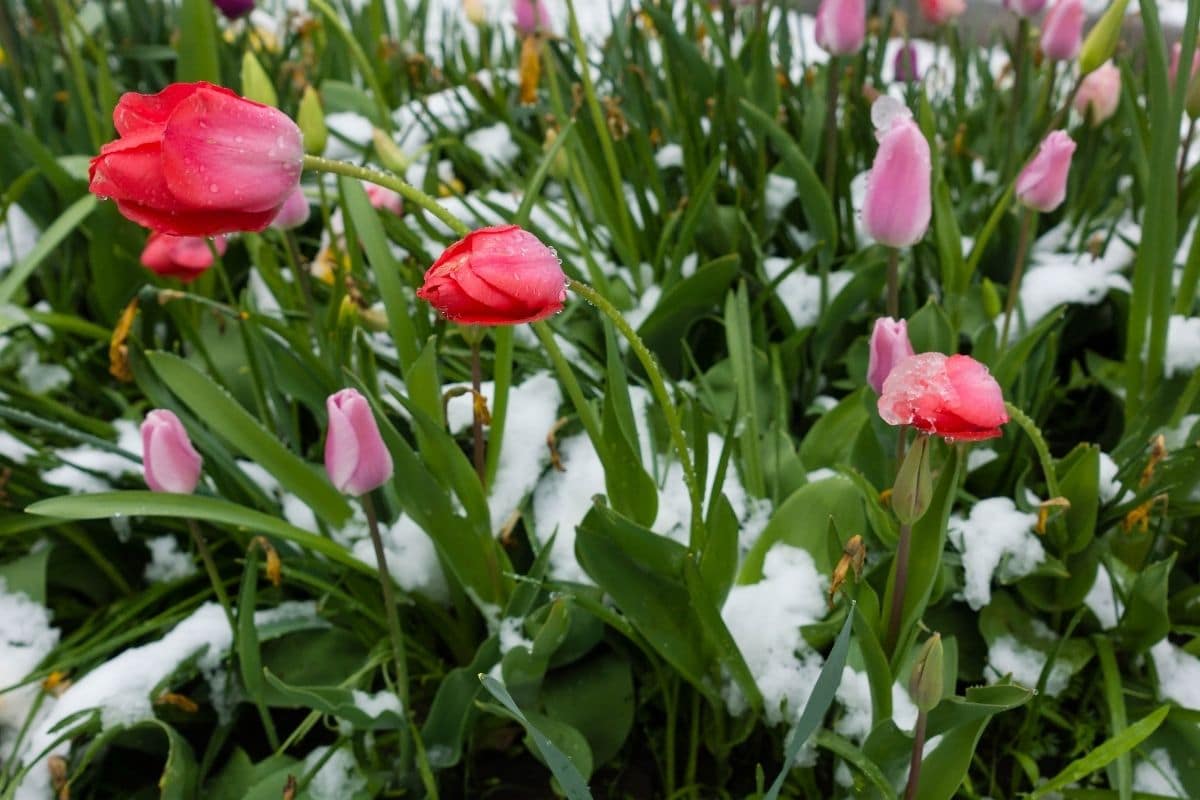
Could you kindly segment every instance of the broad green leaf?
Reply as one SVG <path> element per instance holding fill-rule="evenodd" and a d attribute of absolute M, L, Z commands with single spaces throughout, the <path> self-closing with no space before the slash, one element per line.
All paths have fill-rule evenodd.
<path fill-rule="evenodd" d="M 53 546 L 46 546 L 0 565 L 0 579 L 6 592 L 11 593 L 23 592 L 33 601 L 42 604 L 46 604 L 46 585 L 48 560 Z"/>
<path fill-rule="evenodd" d="M 806 469 L 837 468 L 850 464 L 850 455 L 856 436 L 868 424 L 868 413 L 863 401 L 870 387 L 862 387 L 843 398 L 834 408 L 822 415 L 804 437 L 799 448 L 800 458 Z"/>
<path fill-rule="evenodd" d="M 540 701 L 549 717 L 569 724 L 587 738 L 596 766 L 601 766 L 618 754 L 632 730 L 634 720 L 635 702 L 633 677 L 629 662 L 623 657 L 611 652 L 604 652 L 548 674 L 542 686 Z"/>
<path fill-rule="evenodd" d="M 219 85 L 224 85 L 221 79 L 218 54 L 218 35 L 215 20 L 216 8 L 206 0 L 182 0 L 179 9 L 179 28 L 180 33 L 177 49 L 178 53 L 175 76 L 177 82 L 185 83 L 203 81 Z"/>
<path fill-rule="evenodd" d="M 295 707 L 310 709 L 335 716 L 350 723 L 357 730 L 393 730 L 402 728 L 406 723 L 402 713 L 388 707 L 373 713 L 361 707 L 361 703 L 372 702 L 373 698 L 365 692 L 334 686 L 295 686 L 287 684 L 268 669 L 263 669 L 265 679 L 278 694 L 291 700 Z"/>
<path fill-rule="evenodd" d="M 1171 626 L 1168 610 L 1168 592 L 1170 577 L 1177 557 L 1173 554 L 1166 559 L 1154 563 L 1139 571 L 1126 599 L 1126 607 L 1115 632 L 1128 653 L 1141 653 L 1165 637 Z"/>
<path fill-rule="evenodd" d="M 806 550 L 811 555 L 820 574 L 829 574 L 833 568 L 827 538 L 831 518 L 841 535 L 847 538 L 855 532 L 863 530 L 866 523 L 859 492 L 853 482 L 839 474 L 800 487 L 776 509 L 767 525 L 743 560 L 738 576 L 738 584 L 754 583 L 761 579 L 763 566 L 767 553 L 777 541 Z"/>

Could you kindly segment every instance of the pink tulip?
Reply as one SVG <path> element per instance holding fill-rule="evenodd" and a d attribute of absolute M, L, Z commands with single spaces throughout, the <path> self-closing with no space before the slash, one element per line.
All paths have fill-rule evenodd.
<path fill-rule="evenodd" d="M 1169 76 L 1170 84 L 1173 90 L 1177 76 L 1182 55 L 1182 42 L 1176 42 L 1172 48 L 1169 69 Z M 1200 69 L 1200 51 L 1195 51 L 1191 63 L 1190 73 L 1191 79 L 1194 79 Z"/>
<path fill-rule="evenodd" d="M 150 489 L 157 492 L 188 494 L 193 492 L 199 481 L 202 465 L 202 458 L 194 449 L 179 418 L 169 410 L 158 409 L 148 413 L 140 429 L 143 451 L 143 463 L 145 480 Z"/>
<path fill-rule="evenodd" d="M 1023 169 L 1017 179 L 1015 189 L 1018 200 L 1029 208 L 1045 213 L 1055 210 L 1065 199 L 1068 174 L 1076 144 L 1064 131 L 1052 131 L 1042 142 L 1036 155 Z"/>
<path fill-rule="evenodd" d="M 895 366 L 884 382 L 877 406 L 882 420 L 892 425 L 910 425 L 924 433 L 940 436 L 949 441 L 972 441 L 994 438 L 1001 435 L 1000 426 L 1009 420 L 1000 387 L 984 365 L 966 355 L 947 356 L 941 353 L 929 352 L 908 357 Z"/>
<path fill-rule="evenodd" d="M 325 447 L 325 467 L 332 483 L 341 492 L 355 496 L 359 496 L 378 488 L 393 475 L 393 461 L 382 439 L 368 401 L 355 389 L 344 389 L 330 396 L 326 403 L 329 422 Z"/>
<path fill-rule="evenodd" d="M 529 36 L 549 30 L 551 22 L 549 13 L 544 4 L 543 0 L 513 0 L 513 9 L 515 14 L 517 31 L 523 36 Z"/>
<path fill-rule="evenodd" d="M 302 189 L 298 186 L 288 197 L 270 225 L 273 229 L 282 230 L 288 230 L 300 227 L 307 221 L 310 215 L 310 208 L 309 203 Z"/>
<path fill-rule="evenodd" d="M 920 73 L 918 63 L 918 56 L 916 48 L 910 44 L 904 44 L 895 54 L 893 65 L 894 80 L 901 82 L 916 82 L 920 80 Z"/>
<path fill-rule="evenodd" d="M 890 120 L 880 139 L 880 144 L 868 177 L 862 217 L 865 229 L 877 242 L 896 248 L 909 246 L 920 240 L 928 229 L 931 213 L 931 158 L 928 142 L 914 121 L 906 115 L 897 115 Z"/>
<path fill-rule="evenodd" d="M 1028 18 L 1038 15 L 1046 5 L 1048 0 L 1004 0 L 1005 7 L 1012 11 L 1020 17 Z"/>
<path fill-rule="evenodd" d="M 218 255 L 223 255 L 227 248 L 226 238 L 220 235 L 211 239 L 198 236 L 175 236 L 168 234 L 152 232 L 147 240 L 140 258 L 142 264 L 160 276 L 176 278 L 186 283 L 196 279 L 213 264 L 213 255 L 210 240 Z"/>
<path fill-rule="evenodd" d="M 396 216 L 403 215 L 403 200 L 401 195 L 396 191 L 374 184 L 366 183 L 364 188 L 372 207 L 378 210 L 384 210 Z"/>
<path fill-rule="evenodd" d="M 942 25 L 962 15 L 966 9 L 966 0 L 920 0 L 919 6 L 923 16 L 931 23 L 935 25 Z"/>
<path fill-rule="evenodd" d="M 1082 31 L 1087 16 L 1081 0 L 1059 0 L 1049 10 L 1044 20 L 1041 41 L 1041 47 L 1046 56 L 1052 60 L 1065 61 L 1073 59 L 1078 55 L 1082 41 Z"/>
<path fill-rule="evenodd" d="M 877 394 L 881 393 L 886 379 L 896 364 L 913 355 L 914 351 L 907 332 L 907 321 L 884 317 L 876 320 L 870 341 L 870 352 L 867 381 Z"/>
<path fill-rule="evenodd" d="M 1098 126 L 1114 114 L 1119 104 L 1121 89 L 1121 78 L 1120 71 L 1111 61 L 1106 63 L 1087 75 L 1081 82 L 1074 99 L 1075 108 L 1084 118 L 1090 120 L 1092 126 Z"/>
<path fill-rule="evenodd" d="M 815 37 L 819 46 L 833 55 L 845 55 L 857 52 L 863 45 L 866 29 L 866 15 L 865 0 L 821 0 L 816 16 Z"/>

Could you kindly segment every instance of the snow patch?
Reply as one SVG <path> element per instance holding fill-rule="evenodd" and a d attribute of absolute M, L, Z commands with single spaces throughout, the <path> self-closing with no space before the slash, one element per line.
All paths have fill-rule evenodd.
<path fill-rule="evenodd" d="M 961 554 L 965 575 L 963 597 L 974 611 L 988 605 L 991 599 L 991 582 L 994 575 L 1000 580 L 1011 580 L 1031 573 L 1046 557 L 1041 543 L 1032 530 L 1037 520 L 1036 514 L 1019 511 L 1011 498 L 1000 497 L 983 500 L 974 505 L 966 519 L 956 515 L 951 518 L 948 530 L 949 540 Z"/>
<path fill-rule="evenodd" d="M 151 555 L 151 559 L 144 569 L 144 577 L 148 583 L 169 583 L 189 577 L 197 573 L 197 567 L 190 554 L 180 550 L 177 539 L 172 535 L 164 535 L 146 540 L 145 544 Z"/>

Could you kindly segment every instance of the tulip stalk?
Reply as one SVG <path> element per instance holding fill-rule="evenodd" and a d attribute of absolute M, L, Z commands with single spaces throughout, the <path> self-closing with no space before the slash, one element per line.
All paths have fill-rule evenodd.
<path fill-rule="evenodd" d="M 230 600 L 220 576 L 206 541 L 195 519 L 187 519 L 190 534 L 219 602 L 223 609 L 235 637 L 237 633 L 237 628 Z"/>
<path fill-rule="evenodd" d="M 999 348 L 1001 353 L 1007 348 L 1012 317 L 1022 280 L 1033 223 L 1036 218 L 1036 212 L 1031 209 L 1025 209 L 1022 214 L 1016 257 L 1008 293 L 1005 303 L 1004 318 Z"/>
<path fill-rule="evenodd" d="M 1024 101 L 1025 62 L 1026 58 L 1027 41 L 1029 37 L 1029 21 L 1023 16 L 1019 19 L 1013 59 L 1014 65 L 1014 81 L 1012 105 L 1010 113 L 1010 126 L 1007 152 L 1005 160 L 1005 176 L 1010 175 L 1015 168 L 1014 161 L 1016 154 L 1017 141 L 1020 137 L 1021 107 Z"/>
<path fill-rule="evenodd" d="M 836 166 L 838 144 L 837 129 L 837 113 L 841 66 L 841 58 L 837 55 L 831 55 L 827 67 L 826 82 L 825 156 L 824 171 L 824 185 L 828 194 L 836 209 L 837 205 L 834 200 L 835 192 Z"/>
<path fill-rule="evenodd" d="M 481 484 L 486 490 L 487 478 L 487 451 L 483 431 L 485 401 L 481 391 L 482 377 L 481 352 L 481 344 L 484 332 L 475 326 L 467 326 L 464 330 L 464 336 L 468 341 L 470 349 L 470 362 L 472 389 L 472 403 L 473 463 Z"/>
<path fill-rule="evenodd" d="M 397 685 L 398 694 L 406 714 L 408 707 L 408 682 L 405 649 L 392 584 L 392 578 L 388 569 L 386 556 L 379 528 L 377 515 L 370 492 L 361 496 L 361 504 L 367 520 L 370 535 L 376 558 L 383 602 L 393 657 L 396 663 Z"/>
<path fill-rule="evenodd" d="M 887 291 L 886 310 L 888 317 L 899 318 L 899 262 L 900 252 L 898 248 L 889 248 L 889 259 L 887 267 L 886 280 Z"/>

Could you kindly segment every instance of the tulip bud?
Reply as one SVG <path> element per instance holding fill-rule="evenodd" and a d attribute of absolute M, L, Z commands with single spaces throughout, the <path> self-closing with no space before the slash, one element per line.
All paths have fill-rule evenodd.
<path fill-rule="evenodd" d="M 215 251 L 218 256 L 224 254 L 227 249 L 226 237 L 218 236 L 211 239 L 198 236 L 176 236 L 152 231 L 140 256 L 141 264 L 160 276 L 176 278 L 186 283 L 196 279 L 212 265 Z"/>
<path fill-rule="evenodd" d="M 981 296 L 984 312 L 988 319 L 993 319 L 1000 315 L 1003 308 L 998 291 L 994 283 L 986 277 L 983 277 L 981 285 Z"/>
<path fill-rule="evenodd" d="M 1079 68 L 1081 77 L 1085 76 L 1098 68 L 1112 57 L 1115 52 L 1129 0 L 1115 0 L 1094 25 L 1083 42 L 1079 54 Z"/>
<path fill-rule="evenodd" d="M 143 464 L 146 483 L 152 491 L 185 494 L 191 494 L 198 484 L 202 466 L 202 458 L 194 449 L 179 418 L 169 410 L 157 409 L 148 413 L 140 429 L 143 451 Z"/>
<path fill-rule="evenodd" d="M 371 409 L 366 399 L 355 389 L 344 389 L 330 396 L 325 403 L 329 419 L 325 450 L 325 467 L 332 483 L 341 492 L 356 496 L 372 491 L 391 478 L 393 471 L 393 460 L 383 441 Z"/>
<path fill-rule="evenodd" d="M 879 243 L 898 248 L 913 245 L 924 236 L 928 228 L 931 215 L 931 156 L 928 142 L 905 108 L 902 113 L 895 113 L 879 125 L 880 145 L 868 176 L 862 216 L 864 228 Z M 874 113 L 884 104 L 897 104 L 893 98 L 882 96 L 872 107 L 873 118 L 879 119 L 883 115 Z"/>
<path fill-rule="evenodd" d="M 401 216 L 403 212 L 403 198 L 399 193 L 391 189 L 371 183 L 364 183 L 363 187 L 373 209 L 385 211 L 396 216 Z"/>
<path fill-rule="evenodd" d="M 278 107 L 278 97 L 273 83 L 260 64 L 251 52 L 247 51 L 243 56 L 241 72 L 242 95 L 248 99 L 273 107 Z"/>
<path fill-rule="evenodd" d="M 270 226 L 277 230 L 288 230 L 300 227 L 308 220 L 310 213 L 310 206 L 302 188 L 297 187 L 286 200 Z"/>
<path fill-rule="evenodd" d="M 966 0 L 920 0 L 919 7 L 922 14 L 932 25 L 942 25 L 963 14 L 966 8 Z"/>
<path fill-rule="evenodd" d="M 1083 78 L 1075 94 L 1074 105 L 1076 109 L 1093 127 L 1098 126 L 1114 114 L 1119 104 L 1121 89 L 1121 79 L 1120 70 L 1112 62 L 1108 62 Z"/>
<path fill-rule="evenodd" d="M 550 26 L 550 16 L 542 0 L 514 0 L 513 5 L 516 27 L 521 36 L 528 36 L 549 30 Z"/>
<path fill-rule="evenodd" d="M 1004 6 L 1015 13 L 1018 17 L 1029 18 L 1035 16 L 1042 11 L 1048 0 L 1004 0 Z"/>
<path fill-rule="evenodd" d="M 380 163 L 389 170 L 401 175 L 405 173 L 412 161 L 389 135 L 376 127 L 372 133 L 372 141 L 375 153 Z"/>
<path fill-rule="evenodd" d="M 318 94 L 311 86 L 307 86 L 302 94 L 297 115 L 297 122 L 302 134 L 303 148 L 306 153 L 313 155 L 320 155 L 324 152 L 328 138 L 328 134 L 323 111 Z"/>
<path fill-rule="evenodd" d="M 864 0 L 822 0 L 816 14 L 815 37 L 818 45 L 833 55 L 846 55 L 855 53 L 862 47 L 866 32 L 866 9 Z"/>
<path fill-rule="evenodd" d="M 486 9 L 483 0 L 463 0 L 463 8 L 465 15 L 470 23 L 477 26 L 483 25 L 487 20 Z"/>
<path fill-rule="evenodd" d="M 884 382 L 894 366 L 905 358 L 914 355 L 914 350 L 907 333 L 907 321 L 884 317 L 876 320 L 870 342 L 870 353 L 867 380 L 877 394 L 881 393 Z"/>
<path fill-rule="evenodd" d="M 893 64 L 894 77 L 896 81 L 909 83 L 920 81 L 920 73 L 918 63 L 918 55 L 916 49 L 910 44 L 905 44 L 896 52 Z"/>
<path fill-rule="evenodd" d="M 254 0 L 212 0 L 214 6 L 228 19 L 236 19 L 250 12 L 254 7 Z"/>
<path fill-rule="evenodd" d="M 1078 54 L 1082 40 L 1082 29 L 1087 16 L 1081 0 L 1059 0 L 1050 9 L 1044 21 L 1041 42 L 1042 49 L 1046 56 L 1052 60 L 1062 61 L 1071 60 Z"/>
<path fill-rule="evenodd" d="M 903 524 L 910 525 L 919 520 L 929 508 L 932 498 L 932 479 L 929 458 L 929 440 L 928 436 L 918 435 L 907 455 L 897 475 L 891 498 L 891 503 L 896 516 Z"/>
<path fill-rule="evenodd" d="M 944 684 L 943 646 L 939 633 L 934 633 L 924 644 L 918 654 L 909 682 L 909 692 L 919 711 L 927 713 L 933 710 L 942 699 Z"/>
<path fill-rule="evenodd" d="M 1036 155 L 1023 169 L 1017 179 L 1015 186 L 1017 199 L 1027 207 L 1045 213 L 1055 210 L 1065 199 L 1068 174 L 1076 144 L 1064 131 L 1053 131 L 1042 142 Z"/>

